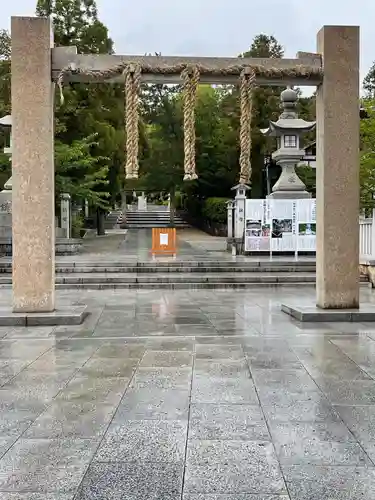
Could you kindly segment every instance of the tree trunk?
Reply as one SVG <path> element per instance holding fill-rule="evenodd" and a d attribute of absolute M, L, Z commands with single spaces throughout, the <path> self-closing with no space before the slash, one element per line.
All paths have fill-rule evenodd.
<path fill-rule="evenodd" d="M 173 187 L 170 192 L 170 223 L 173 228 L 175 225 L 175 214 L 176 210 L 175 205 L 175 188 Z"/>
<path fill-rule="evenodd" d="M 103 210 L 99 208 L 97 208 L 97 235 L 100 236 L 105 235 L 105 214 Z"/>

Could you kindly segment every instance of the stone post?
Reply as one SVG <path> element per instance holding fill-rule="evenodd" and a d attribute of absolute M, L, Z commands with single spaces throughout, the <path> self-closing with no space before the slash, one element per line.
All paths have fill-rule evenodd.
<path fill-rule="evenodd" d="M 236 245 L 237 249 L 237 253 L 241 252 L 242 245 L 244 234 L 246 219 L 245 221 L 246 199 L 246 193 L 249 188 L 249 186 L 242 184 L 238 184 L 231 189 L 236 191 L 235 197 L 234 224 L 234 238 Z"/>
<path fill-rule="evenodd" d="M 324 82 L 318 89 L 316 101 L 317 111 L 317 166 L 316 170 L 317 182 L 317 247 L 316 251 L 317 269 L 317 306 L 326 309 L 359 308 L 359 226 L 358 222 L 359 206 L 359 28 L 352 26 L 324 26 L 318 34 L 317 39 L 318 52 L 322 54 L 324 63 Z"/>
<path fill-rule="evenodd" d="M 62 194 L 61 195 L 61 228 L 63 229 L 65 238 L 70 238 L 71 236 L 71 197 L 68 193 L 64 193 Z"/>
<path fill-rule="evenodd" d="M 84 210 L 85 218 L 88 218 L 89 216 L 89 203 L 87 199 L 86 198 L 84 205 Z"/>
<path fill-rule="evenodd" d="M 234 201 L 230 199 L 227 203 L 227 240 L 231 242 L 233 238 L 233 219 Z"/>
<path fill-rule="evenodd" d="M 54 162 L 53 119 L 53 85 L 51 81 L 51 51 L 52 35 L 50 18 L 12 17 L 11 24 L 12 49 L 11 72 L 12 104 L 12 130 L 13 134 L 12 149 L 13 197 L 12 203 L 13 217 L 13 312 L 52 312 L 55 307 L 55 237 Z"/>
<path fill-rule="evenodd" d="M 235 200 L 229 200 L 227 203 L 227 249 L 228 251 L 233 250 L 233 247 L 235 243 L 234 234 L 234 226 L 235 216 L 234 218 L 235 211 L 235 207 L 236 205 Z"/>

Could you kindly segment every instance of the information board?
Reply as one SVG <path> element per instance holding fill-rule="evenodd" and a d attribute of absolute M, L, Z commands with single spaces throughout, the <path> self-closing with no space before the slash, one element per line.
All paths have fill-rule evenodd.
<path fill-rule="evenodd" d="M 316 199 L 289 200 L 281 200 L 265 199 L 263 200 L 251 199 L 246 200 L 245 247 L 245 251 L 252 252 L 306 252 L 314 252 L 316 248 Z"/>

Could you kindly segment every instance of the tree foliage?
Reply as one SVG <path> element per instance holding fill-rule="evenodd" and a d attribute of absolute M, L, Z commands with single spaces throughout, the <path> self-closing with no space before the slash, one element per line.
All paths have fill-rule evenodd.
<path fill-rule="evenodd" d="M 104 188 L 108 191 L 113 201 L 120 188 L 118 179 L 123 161 L 123 144 L 124 140 L 123 123 L 123 113 L 119 104 L 123 99 L 122 90 L 118 85 L 100 83 L 95 85 L 85 84 L 74 84 L 64 88 L 65 99 L 62 105 L 57 97 L 56 102 L 55 117 L 56 145 L 66 145 L 72 148 L 72 159 L 79 148 L 80 152 L 87 152 L 86 144 L 90 143 L 90 156 L 87 161 L 97 158 L 101 166 L 106 172 L 106 182 L 100 186 L 96 183 L 91 187 L 92 191 L 105 193 Z M 108 33 L 108 29 L 99 19 L 95 0 L 38 0 L 36 12 L 40 16 L 52 16 L 54 24 L 54 37 L 55 45 L 60 46 L 75 45 L 79 53 L 113 53 L 113 42 Z M 88 197 L 94 205 L 102 206 L 107 198 L 99 197 L 94 193 Z M 60 172 L 57 164 L 56 169 L 57 175 L 66 176 L 66 171 Z M 95 134 L 95 142 L 90 142 L 93 134 Z M 67 181 L 66 186 L 74 187 Z"/>
<path fill-rule="evenodd" d="M 68 193 L 77 199 L 87 200 L 93 205 L 104 209 L 108 209 L 108 192 L 100 190 L 107 185 L 108 166 L 106 164 L 107 158 L 93 155 L 92 152 L 97 145 L 96 140 L 96 134 L 93 135 L 85 139 L 73 141 L 71 144 L 66 144 L 57 139 L 55 146 L 55 166 L 58 173 L 56 176 L 56 195 L 58 196 L 62 193 Z"/>
<path fill-rule="evenodd" d="M 375 207 L 375 205 L 373 197 L 375 193 L 375 114 L 373 108 L 375 104 L 375 100 L 369 99 L 365 101 L 365 106 L 368 112 L 368 118 L 361 121 L 361 129 L 360 144 L 361 148 L 360 171 L 360 196 L 361 208 L 367 212 L 368 212 Z"/>
<path fill-rule="evenodd" d="M 375 97 L 375 62 L 374 62 L 363 81 L 363 87 L 369 99 L 374 99 Z"/>

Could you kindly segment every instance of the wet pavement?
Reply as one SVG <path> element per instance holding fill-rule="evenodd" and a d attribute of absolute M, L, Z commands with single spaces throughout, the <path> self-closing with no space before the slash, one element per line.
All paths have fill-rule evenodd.
<path fill-rule="evenodd" d="M 313 298 L 314 289 L 279 289 L 242 291 L 198 290 L 172 291 L 75 291 L 57 292 L 59 304 L 87 303 L 92 314 L 82 326 L 18 328 L 0 328 L 0 500 L 375 500 L 375 324 L 298 324 L 280 312 L 280 302 L 295 298 Z M 362 299 L 373 304 L 374 298 L 369 290 L 362 290 Z M 10 293 L 6 289 L 1 294 L 0 306 L 9 301 Z"/>

